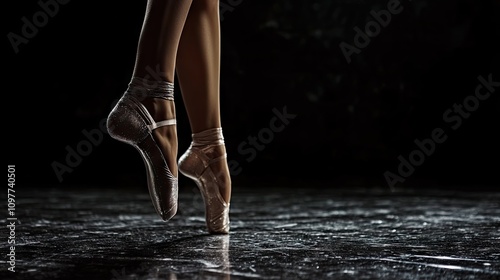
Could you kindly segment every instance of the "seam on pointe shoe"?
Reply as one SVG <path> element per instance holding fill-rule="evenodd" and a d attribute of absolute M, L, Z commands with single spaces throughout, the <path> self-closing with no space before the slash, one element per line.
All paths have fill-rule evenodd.
<path fill-rule="evenodd" d="M 220 203 L 226 208 L 228 207 L 228 203 L 226 202 L 222 196 L 222 195 L 219 189 L 219 182 L 216 177 L 214 172 L 213 171 L 210 167 L 207 167 L 203 173 L 204 174 L 208 169 L 211 173 L 211 177 L 215 178 L 215 180 L 217 187 L 217 191 L 216 195 Z"/>
<path fill-rule="evenodd" d="M 177 214 L 175 213 L 172 215 L 168 215 L 166 214 L 170 214 L 174 209 L 178 207 L 177 202 L 176 204 L 172 206 L 169 210 L 165 212 L 164 210 L 162 217 L 162 218 L 166 216 L 170 216 L 170 218 L 163 219 L 165 220 L 163 221 L 167 221 L 174 217 Z"/>
<path fill-rule="evenodd" d="M 217 219 L 218 220 L 222 217 L 226 216 L 226 214 L 227 210 L 225 208 L 223 211 L 214 217 L 211 217 L 210 219 L 210 223 L 212 224 L 216 224 L 214 223 Z M 227 224 L 226 222 L 225 224 Z"/>
<path fill-rule="evenodd" d="M 142 141 L 138 143 L 138 145 L 142 144 L 147 145 L 146 143 L 143 143 L 147 138 L 149 136 L 151 141 L 153 141 L 154 145 L 158 148 L 161 156 L 166 168 L 167 168 L 168 174 L 169 174 L 174 178 L 177 180 L 179 178 L 175 176 L 174 175 L 170 169 L 170 167 L 169 167 L 166 159 L 160 146 L 156 141 L 153 136 L 152 133 L 148 133 L 148 135 L 142 139 Z M 145 153 L 145 157 L 146 155 L 152 164 L 152 161 L 148 154 L 144 152 L 144 151 L 142 148 L 138 148 Z"/>

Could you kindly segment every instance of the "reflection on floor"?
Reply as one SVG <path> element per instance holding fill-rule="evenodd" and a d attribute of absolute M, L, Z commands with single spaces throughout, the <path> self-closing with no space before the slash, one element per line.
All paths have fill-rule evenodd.
<path fill-rule="evenodd" d="M 231 211 L 231 235 L 213 236 L 206 234 L 202 201 L 196 189 L 187 187 L 180 192 L 179 212 L 171 221 L 164 222 L 155 214 L 147 192 L 111 189 L 62 188 L 31 190 L 17 188 L 16 203 L 15 272 L 8 271 L 9 264 L 6 256 L 10 246 L 5 238 L 1 245 L 2 257 L 0 279 L 262 279 L 494 279 L 500 276 L 500 193 L 469 193 L 430 191 L 400 191 L 392 193 L 384 190 L 367 190 L 357 189 L 332 191 L 285 189 L 234 190 Z M 9 224 L 3 216 L 2 224 Z"/>

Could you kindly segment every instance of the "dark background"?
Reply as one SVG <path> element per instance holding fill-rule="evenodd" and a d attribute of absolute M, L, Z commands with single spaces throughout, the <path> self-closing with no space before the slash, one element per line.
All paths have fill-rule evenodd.
<path fill-rule="evenodd" d="M 454 131 L 442 118 L 445 111 L 474 93 L 480 75 L 486 77 L 492 72 L 494 81 L 500 81 L 498 65 L 500 6 L 499 1 L 445 1 L 401 0 L 403 11 L 392 19 L 348 64 L 338 45 L 343 42 L 353 45 L 356 27 L 363 29 L 372 18 L 369 12 L 385 9 L 389 1 L 296 1 L 286 0 L 266 1 L 246 0 L 233 2 L 220 0 L 228 5 L 238 4 L 222 13 L 222 55 L 221 94 L 223 127 L 230 162 L 239 164 L 233 173 L 233 184 L 261 187 L 277 184 L 295 186 L 322 186 L 326 188 L 354 185 L 389 188 L 383 174 L 387 171 L 398 173 L 399 155 L 405 157 L 416 148 L 413 140 L 429 138 L 433 129 L 441 126 L 449 137 L 403 182 L 395 187 L 435 187 L 475 190 L 479 188 L 499 189 L 499 88 Z M 15 54 L 7 36 L 9 32 L 21 34 L 22 17 L 32 18 L 42 8 L 34 1 L 9 1 L 10 8 L 4 10 L 4 32 L 5 60 L 3 93 L 7 98 L 4 136 L 8 164 L 17 164 L 18 183 L 43 187 L 61 184 L 117 187 L 145 185 L 145 170 L 140 156 L 132 147 L 105 136 L 70 172 L 62 174 L 62 181 L 58 180 L 52 166 L 55 161 L 66 165 L 67 146 L 73 149 L 87 139 L 83 131 L 96 131 L 126 87 L 130 79 L 146 1 L 106 1 L 92 2 L 75 0 L 59 7 L 59 11 Z M 254 159 L 237 148 L 240 144 L 268 129 L 275 110 L 282 111 L 285 106 L 288 113 L 297 115 L 282 131 L 275 134 Z M 190 130 L 179 91 L 176 98 L 180 155 L 190 142 Z"/>

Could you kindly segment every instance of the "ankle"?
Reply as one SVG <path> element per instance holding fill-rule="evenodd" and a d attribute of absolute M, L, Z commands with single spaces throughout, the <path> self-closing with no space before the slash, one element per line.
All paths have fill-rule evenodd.
<path fill-rule="evenodd" d="M 198 132 L 192 134 L 192 143 L 191 143 L 193 147 L 198 147 L 213 146 L 224 145 L 224 139 L 221 127 L 215 127 L 217 128 L 212 128 L 208 129 Z"/>
<path fill-rule="evenodd" d="M 126 94 L 132 96 L 144 105 L 155 121 L 158 121 L 166 119 L 175 119 L 174 91 L 174 83 L 162 80 L 151 80 L 139 77 L 132 77 L 127 89 Z"/>
<path fill-rule="evenodd" d="M 166 119 L 176 119 L 175 103 L 173 101 L 160 99 L 161 98 L 146 98 L 140 102 L 144 105 L 155 121 L 158 121 Z"/>
<path fill-rule="evenodd" d="M 198 132 L 192 134 L 192 138 L 191 147 L 196 148 L 202 151 L 207 157 L 212 159 L 226 155 L 224 139 L 222 132 L 222 128 L 219 127 L 215 128 L 208 129 Z"/>

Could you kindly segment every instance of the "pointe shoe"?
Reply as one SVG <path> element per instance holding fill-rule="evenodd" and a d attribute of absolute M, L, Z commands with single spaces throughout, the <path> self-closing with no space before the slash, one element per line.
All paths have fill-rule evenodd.
<path fill-rule="evenodd" d="M 191 179 L 197 184 L 203 199 L 205 206 L 206 225 L 210 234 L 228 234 L 230 229 L 229 210 L 230 204 L 225 201 L 221 195 L 219 189 L 219 175 L 212 169 L 211 165 L 221 160 L 226 160 L 227 154 L 211 158 L 207 156 L 213 153 L 215 146 L 224 145 L 221 128 L 216 128 L 203 131 L 199 133 L 193 134 L 193 141 L 187 151 L 180 157 L 178 165 L 179 172 L 185 176 Z"/>
<path fill-rule="evenodd" d="M 158 122 L 155 121 L 146 108 L 140 101 L 147 97 L 160 98 L 173 101 L 173 84 L 168 82 L 159 82 L 154 86 L 148 85 L 146 80 L 134 77 L 127 90 L 112 110 L 107 119 L 107 128 L 111 137 L 117 140 L 131 145 L 138 150 L 144 162 L 146 168 L 148 189 L 154 207 L 157 213 L 164 221 L 168 221 L 176 214 L 178 206 L 178 179 L 173 175 L 168 166 L 161 149 L 155 140 L 152 133 L 156 128 L 168 125 L 176 125 L 176 119 L 170 119 Z"/>

